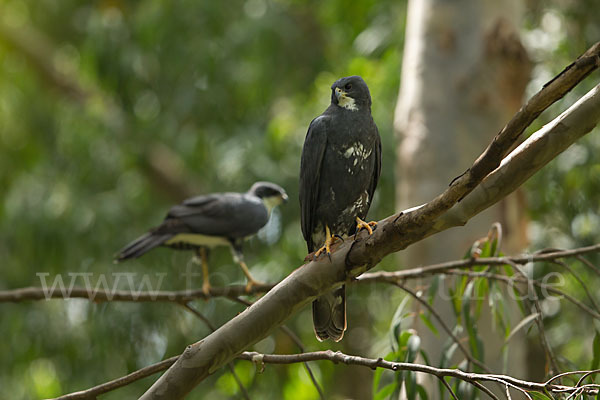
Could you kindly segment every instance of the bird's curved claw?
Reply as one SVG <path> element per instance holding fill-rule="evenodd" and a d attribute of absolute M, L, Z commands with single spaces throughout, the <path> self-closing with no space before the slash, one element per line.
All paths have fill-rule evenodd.
<path fill-rule="evenodd" d="M 358 217 L 356 217 L 357 227 L 356 225 L 356 230 L 354 236 L 355 240 L 361 229 L 366 229 L 367 231 L 370 236 L 373 232 L 373 227 L 377 226 L 377 222 L 375 221 L 371 221 L 367 223 Z"/>
<path fill-rule="evenodd" d="M 252 278 L 253 279 L 248 279 L 245 288 L 245 292 L 249 294 L 250 293 L 252 292 L 252 288 L 255 286 L 261 286 L 265 285 L 265 283 L 258 281 Z"/>
<path fill-rule="evenodd" d="M 340 239 L 343 243 L 344 242 L 344 238 L 341 236 L 337 234 L 332 235 L 336 238 Z"/>
<path fill-rule="evenodd" d="M 326 253 L 330 261 L 331 262 L 332 262 L 331 255 L 331 246 L 338 238 L 343 242 L 344 240 L 340 235 L 336 234 L 331 234 L 329 229 L 330 228 L 326 227 L 326 237 L 325 244 L 319 249 L 314 253 L 313 260 L 317 260 L 320 255 L 324 253 Z"/>

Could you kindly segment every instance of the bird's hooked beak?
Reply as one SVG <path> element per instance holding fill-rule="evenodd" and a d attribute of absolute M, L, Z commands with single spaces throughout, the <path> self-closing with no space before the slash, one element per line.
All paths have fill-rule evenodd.
<path fill-rule="evenodd" d="M 288 201 L 288 195 L 286 193 L 282 193 L 281 198 L 283 203 L 287 203 Z"/>
<path fill-rule="evenodd" d="M 338 87 L 336 87 L 334 92 L 337 99 L 337 102 L 340 107 L 353 111 L 359 110 L 358 109 L 358 107 L 353 98 L 347 95 L 345 91 Z"/>

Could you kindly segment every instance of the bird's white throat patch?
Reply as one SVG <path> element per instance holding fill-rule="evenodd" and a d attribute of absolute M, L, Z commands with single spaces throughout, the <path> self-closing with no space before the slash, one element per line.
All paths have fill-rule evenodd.
<path fill-rule="evenodd" d="M 358 110 L 358 106 L 356 104 L 354 99 L 345 95 L 343 95 L 338 98 L 338 105 L 344 108 L 349 110 L 354 111 Z"/>
<path fill-rule="evenodd" d="M 270 197 L 266 197 L 262 199 L 261 199 L 264 205 L 267 209 L 269 215 L 269 217 L 273 208 L 279 205 L 283 202 L 282 198 L 279 196 L 274 196 Z"/>

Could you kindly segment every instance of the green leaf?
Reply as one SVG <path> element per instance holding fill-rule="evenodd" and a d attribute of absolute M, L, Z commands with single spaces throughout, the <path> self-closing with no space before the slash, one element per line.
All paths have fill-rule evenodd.
<path fill-rule="evenodd" d="M 444 278 L 444 274 L 436 274 L 431 280 L 431 282 L 427 292 L 428 300 L 427 300 L 430 305 L 433 305 L 434 300 L 436 295 L 438 291 L 439 285 Z"/>
<path fill-rule="evenodd" d="M 424 324 L 437 336 L 439 336 L 439 333 L 437 329 L 431 321 L 428 314 L 424 313 L 420 313 L 420 317 Z"/>
<path fill-rule="evenodd" d="M 491 250 L 491 246 L 489 241 L 486 241 L 481 248 L 480 258 L 487 257 L 491 257 L 492 253 Z"/>
<path fill-rule="evenodd" d="M 411 363 L 413 363 L 417 356 L 419 352 L 421 341 L 420 337 L 416 335 L 413 334 L 408 338 L 407 347 L 406 357 L 405 361 Z"/>
<path fill-rule="evenodd" d="M 487 279 L 477 279 L 475 285 L 475 299 L 474 299 L 476 303 L 475 314 L 476 319 L 479 320 L 481 313 L 482 307 L 485 299 L 488 298 L 489 292 L 489 287 Z"/>
<path fill-rule="evenodd" d="M 460 279 L 459 280 L 455 291 L 453 290 L 450 291 L 451 296 L 455 314 L 458 323 L 462 322 L 461 310 L 463 306 L 464 297 L 464 293 L 469 282 L 469 278 L 465 276 Z"/>
<path fill-rule="evenodd" d="M 498 241 L 496 237 L 491 243 L 490 250 L 490 257 L 494 257 L 496 254 Z"/>
<path fill-rule="evenodd" d="M 598 369 L 598 367 L 600 364 L 600 332 L 596 331 L 596 333 L 593 340 L 593 357 L 590 368 L 592 370 Z"/>
<path fill-rule="evenodd" d="M 445 368 L 449 367 L 449 361 L 451 360 L 454 353 L 458 347 L 458 345 L 454 342 L 450 342 L 450 345 L 442 352 L 442 356 L 440 362 L 440 368 Z"/>
<path fill-rule="evenodd" d="M 428 355 L 427 354 L 424 350 L 425 349 L 421 349 L 419 352 L 421 356 L 422 356 L 424 361 L 426 365 L 431 365 L 429 359 Z"/>
<path fill-rule="evenodd" d="M 418 385 L 417 383 L 417 391 L 419 395 L 420 399 L 424 400 L 428 400 L 428 396 L 426 391 L 424 387 L 422 385 Z"/>
<path fill-rule="evenodd" d="M 416 373 L 408 371 L 404 371 L 405 376 L 404 383 L 405 381 L 406 396 L 407 400 L 416 400 L 417 393 L 416 382 Z"/>
<path fill-rule="evenodd" d="M 387 398 L 393 393 L 397 386 L 397 382 L 393 382 L 385 386 L 379 391 L 377 392 L 373 398 L 375 400 L 383 400 Z"/>
<path fill-rule="evenodd" d="M 528 392 L 531 397 L 535 400 L 548 400 L 548 399 L 552 400 L 551 398 L 541 393 L 537 392 Z"/>
<path fill-rule="evenodd" d="M 458 398 L 462 400 L 470 399 L 473 395 L 473 387 L 468 383 L 464 381 L 460 380 L 458 383 L 457 387 L 455 390 L 455 392 Z"/>
<path fill-rule="evenodd" d="M 472 295 L 474 285 L 474 281 L 469 281 L 464 290 L 462 297 L 462 310 L 464 321 L 464 323 L 467 328 L 475 322 L 471 320 L 471 306 L 470 299 Z"/>
<path fill-rule="evenodd" d="M 398 351 L 401 346 L 400 341 L 400 337 L 402 333 L 401 327 L 403 326 L 402 322 L 406 317 L 407 313 L 404 311 L 407 304 L 409 300 L 409 296 L 405 296 L 398 306 L 395 312 L 390 325 L 390 338 L 391 346 L 394 351 Z"/>
<path fill-rule="evenodd" d="M 476 320 L 473 319 L 471 314 L 470 299 L 474 289 L 475 281 L 470 281 L 466 287 L 463 296 L 463 308 L 462 308 L 465 327 L 468 333 L 469 343 L 473 356 L 483 362 L 483 345 L 478 336 Z"/>
<path fill-rule="evenodd" d="M 536 319 L 539 315 L 539 313 L 534 313 L 527 316 L 518 323 L 509 334 L 506 338 L 505 342 L 505 346 L 515 334 L 520 330 Z"/>
<path fill-rule="evenodd" d="M 372 392 L 374 396 L 378 391 L 378 389 L 382 374 L 384 370 L 385 369 L 379 368 L 377 368 L 374 373 L 373 381 L 372 386 Z"/>
<path fill-rule="evenodd" d="M 490 307 L 492 308 L 494 319 L 494 324 L 499 325 L 504 332 L 505 339 L 510 333 L 510 320 L 507 319 L 506 314 L 506 310 L 505 303 L 502 291 L 499 287 L 495 285 L 491 285 L 490 288 L 489 298 L 490 300 Z"/>

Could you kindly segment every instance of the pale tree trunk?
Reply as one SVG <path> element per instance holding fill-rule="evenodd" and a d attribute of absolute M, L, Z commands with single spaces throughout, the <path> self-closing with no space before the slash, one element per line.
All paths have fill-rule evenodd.
<path fill-rule="evenodd" d="M 401 210 L 427 202 L 446 188 L 453 178 L 465 171 L 473 160 L 520 106 L 531 70 L 531 64 L 517 34 L 522 11 L 519 0 L 502 1 L 490 0 L 409 0 L 400 94 L 395 113 L 395 128 L 398 139 L 397 156 L 397 209 Z M 524 232 L 525 220 L 518 212 L 523 209 L 522 198 L 517 192 L 498 205 L 479 215 L 458 231 L 450 230 L 415 244 L 402 253 L 402 263 L 411 267 L 460 258 L 475 240 L 485 235 L 493 222 L 500 221 L 504 229 L 503 251 L 513 253 L 526 245 Z M 486 348 L 486 361 L 493 371 L 501 371 L 502 363 L 495 362 L 502 340 L 499 333 L 485 332 L 492 324 L 484 318 L 480 327 Z M 437 363 L 445 338 L 433 336 L 425 326 L 419 326 L 418 331 L 432 362 Z M 451 324 L 455 323 L 450 306 L 438 300 L 435 305 Z M 522 348 L 510 352 L 518 356 L 513 365 L 523 366 L 525 352 Z M 518 377 L 524 370 L 512 370 Z"/>

